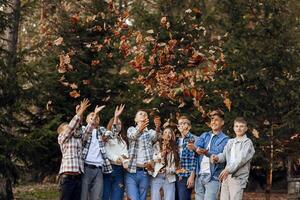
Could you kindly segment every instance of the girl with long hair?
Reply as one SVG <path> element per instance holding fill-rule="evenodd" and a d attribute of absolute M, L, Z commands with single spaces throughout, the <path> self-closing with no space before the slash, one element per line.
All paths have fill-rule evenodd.
<path fill-rule="evenodd" d="M 175 133 L 171 127 L 166 127 L 163 132 L 162 136 L 155 145 L 153 158 L 154 162 L 154 170 L 151 186 L 151 200 L 161 200 L 161 188 L 163 191 L 164 200 L 175 200 L 175 191 L 176 171 L 179 167 L 179 160 L 178 149 L 176 141 Z"/>

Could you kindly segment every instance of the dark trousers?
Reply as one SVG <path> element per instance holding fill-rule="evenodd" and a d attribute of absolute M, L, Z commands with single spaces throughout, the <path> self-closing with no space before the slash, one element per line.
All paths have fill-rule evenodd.
<path fill-rule="evenodd" d="M 177 195 L 176 199 L 181 200 L 191 200 L 191 197 L 193 188 L 189 188 L 188 190 L 186 183 L 187 185 L 187 179 L 189 178 L 185 177 L 182 177 L 180 180 L 177 176 L 176 183 L 176 190 L 178 197 Z"/>
<path fill-rule="evenodd" d="M 79 175 L 61 175 L 59 183 L 60 197 L 59 199 L 62 200 L 80 200 L 81 194 L 81 176 Z"/>

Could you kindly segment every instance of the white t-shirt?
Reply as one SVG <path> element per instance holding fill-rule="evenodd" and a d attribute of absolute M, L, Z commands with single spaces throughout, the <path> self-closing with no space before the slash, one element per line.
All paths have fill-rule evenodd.
<path fill-rule="evenodd" d="M 179 155 L 181 159 L 183 148 L 183 138 L 178 138 L 179 145 L 178 143 L 179 147 Z"/>
<path fill-rule="evenodd" d="M 102 166 L 104 162 L 101 151 L 100 150 L 99 142 L 97 138 L 97 129 L 94 129 L 92 132 L 92 137 L 88 152 L 86 159 L 85 158 L 85 163 L 94 165 L 98 166 Z"/>
<path fill-rule="evenodd" d="M 200 164 L 200 174 L 210 174 L 210 161 L 209 157 L 208 157 L 204 155 Z M 211 136 L 208 144 L 206 149 L 210 149 L 210 147 L 213 136 L 215 136 L 215 134 L 211 134 Z"/>
<path fill-rule="evenodd" d="M 145 156 L 145 152 L 143 148 L 142 150 L 141 147 L 143 147 L 144 143 L 143 145 L 143 141 L 140 137 L 138 140 L 138 144 L 139 148 L 137 152 L 137 162 L 135 162 L 139 165 L 144 165 L 144 164 L 146 160 Z"/>

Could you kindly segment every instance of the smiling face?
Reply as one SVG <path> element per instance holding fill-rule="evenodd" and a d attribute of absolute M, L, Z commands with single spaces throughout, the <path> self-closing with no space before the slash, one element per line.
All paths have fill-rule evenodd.
<path fill-rule="evenodd" d="M 148 114 L 144 111 L 138 111 L 136 114 L 135 118 L 135 122 L 137 123 L 141 123 L 146 121 L 148 118 Z"/>
<path fill-rule="evenodd" d="M 165 141 L 170 141 L 172 139 L 173 135 L 173 133 L 171 129 L 170 128 L 166 128 L 166 130 L 165 128 L 162 135 L 162 139 Z"/>
<path fill-rule="evenodd" d="M 213 115 L 215 116 L 211 116 L 211 119 L 210 126 L 213 132 L 217 132 L 221 131 L 224 125 L 224 120 L 220 117 L 217 115 Z"/>
<path fill-rule="evenodd" d="M 238 122 L 234 122 L 234 131 L 236 135 L 236 136 L 240 137 L 244 136 L 247 130 L 248 129 L 246 124 L 244 123 Z"/>
<path fill-rule="evenodd" d="M 185 118 L 179 118 L 178 123 L 178 130 L 179 130 L 181 134 L 186 135 L 189 131 L 191 128 L 191 123 L 189 119 Z"/>

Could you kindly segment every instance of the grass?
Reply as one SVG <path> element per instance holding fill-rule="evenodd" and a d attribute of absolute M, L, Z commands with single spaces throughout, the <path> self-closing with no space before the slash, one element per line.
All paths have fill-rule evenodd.
<path fill-rule="evenodd" d="M 14 194 L 15 200 L 57 200 L 59 195 L 58 188 L 59 187 L 55 184 L 50 184 L 46 183 L 48 184 L 38 184 L 20 185 L 15 188 L 14 189 Z M 252 192 L 250 193 L 245 193 L 243 199 L 246 200 L 265 200 L 265 194 L 263 193 Z M 285 200 L 287 199 L 287 195 L 285 194 L 275 193 L 271 195 L 271 200 Z"/>
<path fill-rule="evenodd" d="M 14 191 L 14 198 L 17 200 L 57 200 L 59 195 L 58 190 L 58 188 L 56 184 L 31 184 L 29 185 L 21 185 L 15 188 Z"/>

